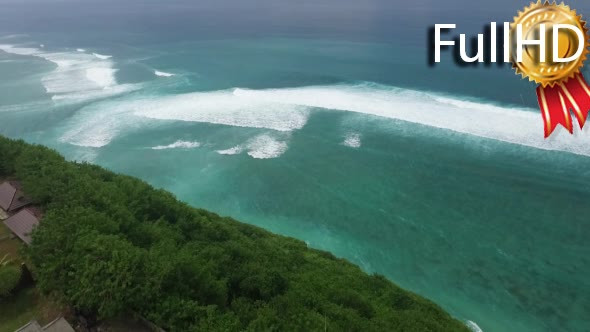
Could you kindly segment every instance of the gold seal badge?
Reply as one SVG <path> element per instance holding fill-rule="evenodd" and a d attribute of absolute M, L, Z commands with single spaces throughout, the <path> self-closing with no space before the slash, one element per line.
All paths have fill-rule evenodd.
<path fill-rule="evenodd" d="M 510 33 L 512 41 L 516 40 L 517 24 L 521 25 L 523 39 L 532 40 L 539 39 L 541 31 L 541 24 L 545 25 L 545 62 L 540 61 L 542 52 L 538 45 L 524 45 L 522 53 L 522 61 L 518 61 L 514 41 L 510 49 L 511 60 L 517 73 L 530 80 L 535 82 L 543 87 L 552 87 L 556 84 L 565 82 L 579 73 L 587 57 L 589 45 L 585 23 L 579 15 L 567 5 L 563 4 L 549 3 L 540 0 L 536 3 L 532 3 L 519 12 L 511 26 Z M 583 32 L 584 40 L 579 40 L 578 36 L 570 30 L 564 29 L 558 30 L 558 39 L 553 41 L 553 27 L 558 24 L 568 24 L 576 27 Z M 569 62 L 554 62 L 554 50 L 553 43 L 558 43 L 558 56 L 563 59 L 571 57 L 577 52 L 580 42 L 585 42 L 581 56 Z"/>

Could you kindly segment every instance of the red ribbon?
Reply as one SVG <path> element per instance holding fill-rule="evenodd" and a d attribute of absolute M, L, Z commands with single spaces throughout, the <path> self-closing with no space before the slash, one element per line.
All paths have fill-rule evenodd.
<path fill-rule="evenodd" d="M 573 133 L 572 119 L 570 110 L 573 110 L 579 124 L 580 128 L 583 128 L 590 110 L 590 86 L 586 82 L 582 74 L 578 73 L 566 82 L 558 82 L 552 87 L 548 86 L 544 87 L 541 86 L 537 87 L 537 95 L 545 126 L 545 138 L 549 137 L 559 123 L 562 125 L 571 133 Z"/>

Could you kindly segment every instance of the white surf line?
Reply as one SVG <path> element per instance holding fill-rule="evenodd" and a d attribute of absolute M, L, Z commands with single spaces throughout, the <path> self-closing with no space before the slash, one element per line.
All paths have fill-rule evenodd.
<path fill-rule="evenodd" d="M 474 322 L 470 320 L 467 320 L 466 325 L 471 332 L 483 332 L 483 330 Z"/>
<path fill-rule="evenodd" d="M 257 136 L 250 140 L 249 141 L 246 146 L 248 150 L 247 154 L 251 157 L 257 159 L 267 159 L 276 158 L 280 156 L 286 152 L 288 148 L 288 144 L 284 141 L 280 141 L 271 136 L 267 134 L 263 134 L 258 136 Z"/>
<path fill-rule="evenodd" d="M 284 140 L 280 140 L 268 134 L 262 134 L 250 139 L 244 144 L 235 146 L 231 148 L 223 150 L 217 150 L 216 153 L 223 155 L 235 155 L 246 151 L 249 156 L 255 159 L 270 159 L 279 157 L 287 151 L 288 147 L 288 143 Z"/>
<path fill-rule="evenodd" d="M 243 151 L 243 147 L 239 145 L 238 146 L 234 146 L 234 147 L 222 150 L 216 150 L 217 153 L 223 155 L 234 155 L 239 154 Z"/>
<path fill-rule="evenodd" d="M 24 47 L 20 47 L 8 44 L 0 44 L 0 50 L 10 53 L 18 55 L 39 57 L 55 64 L 56 68 L 52 71 L 43 75 L 41 80 L 47 93 L 52 95 L 52 99 L 56 101 L 81 101 L 91 99 L 102 98 L 134 90 L 139 86 L 129 84 L 121 85 L 117 83 L 115 74 L 117 70 L 111 60 L 105 59 L 101 60 L 94 55 L 83 53 L 80 48 L 74 52 L 70 51 L 58 52 L 48 52 L 36 48 Z"/>
<path fill-rule="evenodd" d="M 168 145 L 163 145 L 151 147 L 152 150 L 157 150 L 176 149 L 189 149 L 196 148 L 201 146 L 201 143 L 196 141 L 187 141 L 179 140 L 175 142 Z"/>
<path fill-rule="evenodd" d="M 258 90 L 236 89 L 233 93 L 242 98 L 264 102 L 272 102 L 361 113 L 406 121 L 477 136 L 547 150 L 557 150 L 590 156 L 590 134 L 587 128 L 572 135 L 562 128 L 557 130 L 549 139 L 545 139 L 543 133 L 543 123 L 540 113 L 535 111 L 501 106 L 481 102 L 467 101 L 454 97 L 431 93 L 391 87 L 369 83 L 364 84 L 320 86 L 280 89 Z"/>
<path fill-rule="evenodd" d="M 269 102 L 252 98 L 236 96 L 231 89 L 221 91 L 201 92 L 167 96 L 147 96 L 141 99 L 122 102 L 116 107 L 132 112 L 136 115 L 153 119 L 164 120 L 172 120 L 211 123 L 231 126 L 270 129 L 278 131 L 290 131 L 302 128 L 305 124 L 309 115 L 308 107 L 295 105 L 291 105 L 273 101 Z"/>
<path fill-rule="evenodd" d="M 97 58 L 103 60 L 107 60 L 111 58 L 113 57 L 110 55 L 104 55 L 96 53 L 91 53 Z"/>
<path fill-rule="evenodd" d="M 155 69 L 154 73 L 156 76 L 163 77 L 170 77 L 175 76 L 175 74 L 164 72 L 156 70 Z"/>
<path fill-rule="evenodd" d="M 191 121 L 241 127 L 262 128 L 288 132 L 302 128 L 306 124 L 312 107 L 360 113 L 405 121 L 491 139 L 547 150 L 557 150 L 590 156 L 590 130 L 579 131 L 573 136 L 560 128 L 548 139 L 544 139 L 542 117 L 536 110 L 500 106 L 489 103 L 465 100 L 455 96 L 398 88 L 371 83 L 363 83 L 260 90 L 236 89 L 165 96 L 149 95 L 139 99 L 121 100 L 100 113 L 114 112 L 118 114 L 127 113 L 155 120 Z M 94 124 L 100 128 L 103 124 L 93 121 L 93 114 L 86 114 L 78 120 Z"/>

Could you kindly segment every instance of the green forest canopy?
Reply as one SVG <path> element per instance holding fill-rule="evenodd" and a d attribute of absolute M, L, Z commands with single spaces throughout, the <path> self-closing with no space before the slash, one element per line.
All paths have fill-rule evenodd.
<path fill-rule="evenodd" d="M 155 189 L 139 179 L 113 173 L 94 165 L 69 162 L 57 153 L 45 147 L 12 140 L 0 136 L 0 176 L 21 180 L 26 193 L 46 211 L 42 222 L 33 235 L 33 242 L 28 253 L 40 291 L 52 294 L 81 312 L 101 318 L 107 318 L 131 311 L 137 312 L 168 331 L 325 331 L 467 331 L 466 327 L 435 304 L 413 293 L 403 290 L 380 275 L 368 275 L 352 264 L 329 253 L 308 248 L 304 242 L 272 233 L 180 202 L 169 192 Z"/>

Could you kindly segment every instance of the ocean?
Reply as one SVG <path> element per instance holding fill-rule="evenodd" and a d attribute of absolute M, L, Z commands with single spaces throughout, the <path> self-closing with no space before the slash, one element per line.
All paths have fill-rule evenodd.
<path fill-rule="evenodd" d="M 443 53 L 442 64 L 428 65 L 427 30 L 435 23 L 457 23 L 459 32 L 474 36 L 492 21 L 510 21 L 527 2 L 502 1 L 383 1 L 321 0 L 317 1 L 223 0 L 215 3 L 186 1 L 32 1 L 0 0 L 0 134 L 53 147 L 69 159 L 92 163 L 139 178 L 175 194 L 182 201 L 304 241 L 311 247 L 327 250 L 358 264 L 367 272 L 382 274 L 401 286 L 433 300 L 476 331 L 590 331 L 590 205 L 590 129 L 577 130 L 573 136 L 561 129 L 545 140 L 533 84 L 520 79 L 508 65 L 461 67 L 454 64 L 450 52 Z M 569 1 L 583 15 L 590 15 L 590 3 Z"/>

